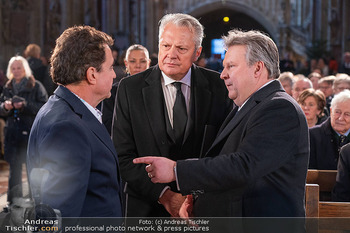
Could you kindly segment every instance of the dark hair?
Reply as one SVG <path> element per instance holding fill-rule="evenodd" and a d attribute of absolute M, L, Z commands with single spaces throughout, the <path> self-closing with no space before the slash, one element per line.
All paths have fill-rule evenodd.
<path fill-rule="evenodd" d="M 89 67 L 93 67 L 100 71 L 102 63 L 105 61 L 105 45 L 112 46 L 113 44 L 113 39 L 105 33 L 89 26 L 75 26 L 65 30 L 56 41 L 56 45 L 50 60 L 51 62 L 51 67 L 50 71 L 52 79 L 55 83 L 65 85 L 80 82 L 85 79 L 87 70 Z"/>

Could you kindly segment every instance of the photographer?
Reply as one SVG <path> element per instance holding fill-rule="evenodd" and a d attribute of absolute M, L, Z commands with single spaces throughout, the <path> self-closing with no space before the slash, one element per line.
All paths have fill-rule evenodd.
<path fill-rule="evenodd" d="M 31 126 L 37 113 L 41 107 L 47 100 L 47 93 L 42 84 L 34 79 L 32 72 L 26 59 L 20 56 L 15 56 L 10 59 L 7 70 L 7 76 L 9 80 L 5 85 L 2 93 L 0 97 L 0 115 L 7 117 L 5 129 L 5 151 L 4 156 L 10 167 L 8 194 L 7 200 L 11 205 L 14 197 L 22 197 L 22 164 L 25 162 L 28 138 Z"/>

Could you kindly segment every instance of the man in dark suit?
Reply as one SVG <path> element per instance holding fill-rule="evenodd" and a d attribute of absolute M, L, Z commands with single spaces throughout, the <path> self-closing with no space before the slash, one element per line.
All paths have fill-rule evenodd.
<path fill-rule="evenodd" d="M 159 38 L 159 64 L 143 72 L 126 78 L 121 81 L 117 92 L 116 109 L 116 121 L 114 125 L 113 138 L 120 161 L 122 179 L 127 182 L 126 190 L 127 196 L 127 216 L 134 217 L 146 216 L 150 217 L 161 216 L 178 216 L 178 211 L 185 198 L 178 192 L 175 183 L 167 184 L 152 184 L 144 171 L 145 166 L 132 164 L 133 159 L 139 157 L 148 155 L 163 156 L 176 160 L 190 158 L 194 156 L 200 156 L 201 150 L 205 151 L 215 137 L 217 131 L 225 118 L 232 108 L 232 103 L 228 97 L 223 81 L 219 77 L 219 73 L 199 67 L 193 64 L 201 53 L 201 43 L 203 36 L 203 28 L 197 19 L 185 14 L 168 14 L 160 21 Z"/>
<path fill-rule="evenodd" d="M 349 75 L 350 75 L 350 53 L 348 50 L 346 53 L 345 51 L 343 58 L 343 62 L 339 67 L 338 72 L 341 73 L 345 73 Z"/>
<path fill-rule="evenodd" d="M 54 94 L 42 108 L 37 115 L 30 134 L 27 159 L 29 180 L 35 180 L 39 177 L 31 177 L 31 171 L 37 168 L 48 170 L 48 178 L 41 186 L 39 191 L 31 184 L 33 195 L 36 199 L 36 203 L 46 204 L 60 211 L 63 217 L 122 217 L 121 196 L 121 190 L 118 166 L 118 159 L 115 149 L 108 133 L 102 122 L 100 113 L 96 108 L 100 101 L 110 96 L 110 92 L 115 74 L 113 68 L 113 59 L 110 47 L 113 43 L 112 37 L 89 26 L 77 26 L 68 29 L 58 38 L 51 59 L 51 75 L 55 83 L 60 84 Z"/>
<path fill-rule="evenodd" d="M 350 144 L 347 144 L 341 148 L 339 157 L 338 170 L 336 179 L 336 183 L 332 193 L 332 201 L 350 202 Z"/>
<path fill-rule="evenodd" d="M 330 112 L 330 116 L 328 120 L 319 125 L 313 127 L 309 129 L 310 135 L 310 158 L 309 167 L 310 169 L 331 170 L 337 170 L 338 161 L 339 155 L 339 151 L 342 146 L 350 142 L 350 92 L 349 90 L 345 90 L 334 96 L 331 103 Z"/>
<path fill-rule="evenodd" d="M 284 91 L 279 82 L 275 80 L 279 75 L 278 51 L 276 45 L 268 36 L 256 31 L 243 32 L 238 30 L 231 30 L 224 39 L 227 52 L 223 61 L 224 69 L 221 75 L 229 92 L 229 96 L 237 106 L 229 115 L 224 122 L 214 142 L 207 153 L 205 158 L 197 160 L 181 160 L 176 162 L 166 158 L 150 157 L 134 159 L 135 163 L 144 163 L 149 164 L 146 169 L 153 183 L 162 183 L 176 180 L 182 194 L 194 194 L 194 201 L 193 212 L 194 216 L 208 216 L 281 217 L 305 217 L 304 200 L 305 181 L 309 156 L 308 128 L 303 112 L 296 101 Z"/>

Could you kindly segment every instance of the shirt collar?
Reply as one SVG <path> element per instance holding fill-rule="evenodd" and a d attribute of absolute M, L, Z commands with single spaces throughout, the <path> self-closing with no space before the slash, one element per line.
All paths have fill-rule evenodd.
<path fill-rule="evenodd" d="M 238 110 L 239 112 L 244 105 L 245 105 L 252 95 L 261 89 L 269 84 L 273 81 L 275 80 L 272 80 L 266 83 L 262 86 L 255 92 L 250 96 L 249 96 L 245 102 L 238 108 Z"/>
<path fill-rule="evenodd" d="M 180 80 L 178 80 L 178 82 L 180 82 L 190 87 L 191 85 L 191 67 L 184 77 Z M 166 75 L 165 74 L 163 71 L 161 71 L 164 82 L 164 85 L 167 86 L 169 84 L 171 84 L 177 81 L 171 78 Z"/>
<path fill-rule="evenodd" d="M 350 129 L 346 131 L 343 135 L 348 136 L 350 132 Z M 341 134 L 335 131 L 334 132 L 339 136 L 341 136 Z"/>
<path fill-rule="evenodd" d="M 89 110 L 97 119 L 102 125 L 102 112 L 96 108 L 93 107 L 88 103 L 80 97 L 73 92 L 72 92 L 75 96 L 81 100 L 82 102 Z"/>

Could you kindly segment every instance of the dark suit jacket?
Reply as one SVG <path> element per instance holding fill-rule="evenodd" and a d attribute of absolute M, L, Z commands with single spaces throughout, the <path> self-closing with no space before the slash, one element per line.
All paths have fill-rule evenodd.
<path fill-rule="evenodd" d="M 350 144 L 347 144 L 341 148 L 338 165 L 338 169 L 335 187 L 334 187 L 332 195 L 332 201 L 338 201 L 349 202 L 350 200 Z"/>
<path fill-rule="evenodd" d="M 43 168 L 49 171 L 48 179 L 42 186 L 41 202 L 61 211 L 63 217 L 122 217 L 122 211 L 120 195 L 121 191 L 117 155 L 109 135 L 106 129 L 76 96 L 63 86 L 59 86 L 49 100 L 39 111 L 33 125 L 29 140 L 27 160 L 28 174 L 35 168 Z"/>
<path fill-rule="evenodd" d="M 194 205 L 194 216 L 243 216 L 247 217 L 296 216 L 305 216 L 304 201 L 305 182 L 309 155 L 309 144 L 307 123 L 303 113 L 296 101 L 285 92 L 278 81 L 273 82 L 254 93 L 240 111 L 235 114 L 230 114 L 223 124 L 222 128 L 207 154 L 206 158 L 195 161 L 182 160 L 177 162 L 177 174 L 179 186 L 182 194 L 197 193 L 198 197 Z"/>
<path fill-rule="evenodd" d="M 116 83 L 113 83 L 111 91 L 111 97 L 107 99 L 104 99 L 101 103 L 102 120 L 109 134 L 111 135 L 112 126 L 112 122 L 114 114 L 114 110 L 116 94 L 118 88 L 119 82 L 114 82 Z"/>
<path fill-rule="evenodd" d="M 128 216 L 168 216 L 163 206 L 157 203 L 160 195 L 163 190 L 168 184 L 153 184 L 150 180 L 145 171 L 145 165 L 138 164 L 138 165 L 133 164 L 132 160 L 137 157 L 146 156 L 161 156 L 168 157 L 174 160 L 200 156 L 203 137 L 205 129 L 213 135 L 206 135 L 208 139 L 206 145 L 210 145 L 224 119 L 232 108 L 232 103 L 228 97 L 227 91 L 223 81 L 219 77 L 219 73 L 192 65 L 191 88 L 191 95 L 190 112 L 184 141 L 181 152 L 175 156 L 171 154 L 171 135 L 172 131 L 167 126 L 168 117 L 164 101 L 164 97 L 161 84 L 161 72 L 158 66 L 153 67 L 141 73 L 122 79 L 119 85 L 117 95 L 116 122 L 114 123 L 113 138 L 119 158 L 122 178 L 127 182 L 128 202 Z M 175 185 L 171 185 L 173 191 L 177 191 Z"/>
<path fill-rule="evenodd" d="M 310 137 L 310 156 L 309 167 L 310 169 L 331 170 L 337 170 L 338 159 L 339 155 L 337 142 L 334 136 L 334 133 L 331 126 L 330 117 L 326 121 L 319 125 L 317 125 L 309 129 Z"/>

